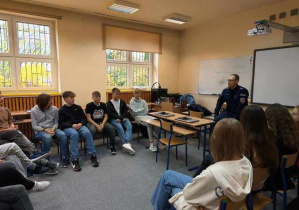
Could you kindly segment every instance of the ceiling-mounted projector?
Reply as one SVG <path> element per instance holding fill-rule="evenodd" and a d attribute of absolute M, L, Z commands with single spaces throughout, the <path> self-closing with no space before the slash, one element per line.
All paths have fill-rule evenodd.
<path fill-rule="evenodd" d="M 256 27 L 251 30 L 248 30 L 248 31 L 247 35 L 250 36 L 258 36 L 267 35 L 273 32 L 272 31 L 272 30 L 268 24 L 264 22 L 262 22 L 256 21 L 258 22 L 254 22 L 256 23 Z"/>

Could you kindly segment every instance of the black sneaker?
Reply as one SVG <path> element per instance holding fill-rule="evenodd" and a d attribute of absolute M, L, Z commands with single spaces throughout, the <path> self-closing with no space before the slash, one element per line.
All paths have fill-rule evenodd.
<path fill-rule="evenodd" d="M 63 159 L 62 162 L 62 166 L 63 168 L 67 168 L 69 165 L 70 164 L 68 159 Z"/>
<path fill-rule="evenodd" d="M 34 174 L 43 174 L 47 172 L 48 172 L 49 168 L 47 167 L 42 166 L 40 165 L 36 165 L 35 169 L 33 170 L 27 169 L 27 173 Z"/>
<path fill-rule="evenodd" d="M 90 158 L 91 163 L 93 167 L 98 167 L 99 165 L 99 161 L 98 163 L 97 156 L 96 155 L 92 155 Z"/>
<path fill-rule="evenodd" d="M 111 153 L 111 155 L 116 155 L 117 153 L 115 147 L 111 147 L 110 149 Z"/>
<path fill-rule="evenodd" d="M 71 163 L 72 167 L 74 171 L 81 171 L 81 166 L 80 166 L 78 158 L 74 159 Z"/>

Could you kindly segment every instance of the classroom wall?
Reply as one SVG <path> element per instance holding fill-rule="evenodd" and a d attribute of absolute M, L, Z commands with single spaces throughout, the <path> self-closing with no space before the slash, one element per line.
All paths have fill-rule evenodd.
<path fill-rule="evenodd" d="M 236 15 L 220 20 L 208 22 L 204 24 L 195 26 L 182 32 L 181 36 L 180 49 L 179 80 L 179 91 L 182 93 L 195 93 L 194 95 L 197 102 L 205 106 L 210 110 L 214 110 L 216 104 L 217 98 L 216 96 L 204 95 L 197 95 L 198 91 L 200 60 L 231 57 L 235 57 L 247 55 L 253 55 L 254 49 L 258 49 L 265 48 L 282 46 L 283 32 L 279 30 L 273 29 L 272 34 L 266 36 L 248 37 L 246 32 L 254 27 L 254 21 L 265 19 L 269 19 L 269 15 L 276 14 L 278 20 L 279 12 L 287 12 L 287 17 L 284 19 L 274 21 L 279 23 L 291 26 L 299 26 L 299 15 L 290 17 L 290 10 L 292 9 L 299 8 L 299 0 L 288 0 L 290 1 L 283 2 L 253 10 L 248 12 Z M 240 85 L 242 85 L 242 78 L 240 78 Z"/>
<path fill-rule="evenodd" d="M 62 16 L 62 20 L 57 20 L 57 27 L 59 51 L 59 63 L 61 91 L 68 90 L 72 90 L 77 94 L 76 103 L 85 106 L 87 102 L 91 100 L 91 92 L 98 89 L 102 94 L 102 101 L 106 101 L 106 60 L 105 50 L 102 50 L 102 23 L 152 32 L 162 33 L 162 53 L 158 57 L 158 77 L 159 81 L 163 87 L 168 88 L 170 92 L 177 92 L 179 87 L 175 84 L 178 82 L 179 60 L 179 50 L 180 32 L 175 30 L 160 28 L 146 25 L 127 22 L 86 14 L 66 10 L 10 1 L 0 0 L 0 4 L 2 8 L 6 8 L 42 14 Z"/>

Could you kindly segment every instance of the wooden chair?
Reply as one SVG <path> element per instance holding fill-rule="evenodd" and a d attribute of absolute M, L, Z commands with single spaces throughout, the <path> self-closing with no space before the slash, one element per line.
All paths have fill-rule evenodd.
<path fill-rule="evenodd" d="M 228 196 L 224 196 L 219 199 L 219 208 L 217 209 L 222 210 L 239 210 L 245 202 L 245 197 L 242 201 L 236 202 L 230 201 L 232 200 L 227 197 Z M 206 208 L 201 206 L 202 207 L 197 207 L 198 210 L 206 210 Z"/>
<path fill-rule="evenodd" d="M 281 168 L 281 175 L 283 186 L 283 190 L 279 190 L 275 192 L 278 192 L 276 193 L 283 197 L 283 208 L 281 209 L 286 210 L 287 208 L 287 193 L 291 190 L 287 190 L 287 186 L 285 174 L 285 169 L 289 168 L 295 165 L 297 160 L 298 160 L 298 152 L 295 153 L 290 155 L 285 155 L 282 157 Z M 276 197 L 274 197 L 274 202 L 276 202 Z"/>
<path fill-rule="evenodd" d="M 93 135 L 93 140 L 97 139 L 101 139 L 99 138 L 94 138 L 94 137 L 98 135 L 102 135 L 103 143 L 104 145 L 105 143 L 105 137 L 106 137 L 106 142 L 107 140 L 106 146 L 108 151 L 110 149 L 110 145 L 109 138 L 110 137 L 106 136 L 105 135 L 103 131 L 102 133 L 97 132 Z M 84 149 L 84 153 L 86 156 L 87 152 L 86 145 L 86 140 L 82 137 L 78 137 L 80 138 L 79 140 L 81 148 L 82 149 Z M 139 137 L 139 132 L 138 135 Z"/>
<path fill-rule="evenodd" d="M 168 111 L 173 112 L 173 103 L 167 102 L 162 102 L 161 105 L 161 110 L 164 111 Z"/>
<path fill-rule="evenodd" d="M 246 199 L 245 198 L 241 201 L 237 202 L 230 201 L 232 200 L 226 196 L 224 196 L 220 198 L 219 203 L 219 209 L 222 210 L 239 210 L 244 204 Z"/>
<path fill-rule="evenodd" d="M 168 171 L 169 167 L 170 150 L 172 147 L 176 147 L 176 160 L 178 157 L 177 152 L 178 154 L 177 147 L 177 146 L 184 145 L 185 145 L 185 163 L 187 167 L 187 136 L 185 136 L 185 141 L 180 138 L 174 136 L 173 133 L 173 124 L 162 120 L 160 120 L 160 127 L 159 138 L 157 144 L 156 161 L 157 163 L 159 151 L 159 144 L 160 142 L 164 144 L 168 147 L 167 154 L 167 164 L 166 168 Z M 161 138 L 161 134 L 163 130 L 164 132 L 164 138 Z M 167 138 L 166 132 L 169 132 L 169 134 Z"/>
<path fill-rule="evenodd" d="M 201 132 L 204 131 L 202 132 L 207 132 L 209 135 L 209 139 L 211 136 L 211 132 L 210 125 L 208 128 L 208 125 L 206 129 L 208 130 L 204 130 L 200 129 L 197 135 L 199 135 L 198 142 L 198 151 L 200 147 Z M 197 112 L 189 110 L 189 114 L 191 117 L 202 118 L 203 118 L 203 112 Z"/>
<path fill-rule="evenodd" d="M 259 210 L 263 208 L 269 204 L 273 202 L 274 201 L 270 198 L 260 193 L 258 193 L 252 196 L 252 193 L 250 193 L 247 197 L 248 206 L 250 210 Z M 263 189 L 264 183 L 269 176 L 269 173 L 267 168 L 254 168 L 253 171 L 253 178 L 252 191 Z M 245 206 L 244 204 L 242 209 L 248 209 L 246 205 Z M 275 205 L 275 203 L 272 204 Z"/>
<path fill-rule="evenodd" d="M 203 114 L 203 112 L 197 112 L 189 110 L 189 114 L 191 117 L 202 118 Z"/>
<path fill-rule="evenodd" d="M 189 116 L 198 118 L 202 118 L 203 116 L 203 112 L 198 112 L 189 110 Z M 201 129 L 197 132 L 198 144 L 198 151 L 200 147 L 201 130 Z"/>

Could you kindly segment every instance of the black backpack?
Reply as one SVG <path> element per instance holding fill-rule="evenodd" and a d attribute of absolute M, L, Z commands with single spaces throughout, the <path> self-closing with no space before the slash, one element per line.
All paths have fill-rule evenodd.
<path fill-rule="evenodd" d="M 198 104 L 192 104 L 194 105 L 190 105 L 188 106 L 188 110 L 199 112 L 203 112 L 204 117 L 205 116 L 209 116 L 213 113 L 211 111 L 204 107 Z"/>

